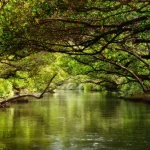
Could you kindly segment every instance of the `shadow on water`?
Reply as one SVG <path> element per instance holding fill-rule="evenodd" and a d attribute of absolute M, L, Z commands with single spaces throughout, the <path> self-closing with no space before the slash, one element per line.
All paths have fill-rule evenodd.
<path fill-rule="evenodd" d="M 114 95 L 98 93 L 98 92 L 85 93 L 77 91 L 59 91 L 53 95 L 47 94 L 43 99 L 39 100 L 31 99 L 28 104 L 13 104 L 11 108 L 4 109 L 0 109 L 0 149 L 7 150 L 35 150 L 33 149 L 40 150 L 100 150 L 139 150 L 143 149 L 146 150 L 150 149 L 150 105 L 143 104 L 139 103 L 133 103 L 115 98 Z"/>

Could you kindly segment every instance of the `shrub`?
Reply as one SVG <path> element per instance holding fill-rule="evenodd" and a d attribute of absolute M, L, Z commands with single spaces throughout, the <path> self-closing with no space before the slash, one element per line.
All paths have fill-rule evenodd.
<path fill-rule="evenodd" d="M 9 82 L 9 81 L 4 79 L 0 79 L 0 96 L 1 98 L 5 98 L 8 97 L 13 96 L 13 90 L 11 82 Z"/>
<path fill-rule="evenodd" d="M 122 85 L 120 89 L 120 96 L 127 97 L 132 95 L 136 93 L 142 93 L 142 89 L 140 85 L 136 83 L 130 83 L 128 84 Z"/>

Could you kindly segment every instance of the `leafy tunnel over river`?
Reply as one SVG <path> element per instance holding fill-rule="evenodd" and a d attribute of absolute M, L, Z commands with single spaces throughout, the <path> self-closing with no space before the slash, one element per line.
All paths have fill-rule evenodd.
<path fill-rule="evenodd" d="M 118 96 L 127 97 L 135 94 L 135 98 L 143 99 L 150 101 L 150 27 L 150 2 L 148 1 L 135 0 L 131 1 L 125 0 L 113 1 L 109 0 L 105 1 L 99 0 L 52 0 L 54 1 L 46 0 L 18 0 L 4 0 L 0 2 L 0 100 L 13 96 L 17 93 L 37 93 L 43 90 L 45 85 L 51 76 L 57 72 L 58 74 L 57 79 L 55 80 L 53 88 L 56 86 L 66 82 L 71 79 L 76 84 L 92 83 L 95 87 L 92 90 L 104 91 L 110 89 L 114 89 L 118 91 Z M 142 97 L 138 95 L 143 94 Z"/>
<path fill-rule="evenodd" d="M 139 102 L 142 101 L 150 102 L 150 1 L 146 0 L 105 0 L 20 0 L 1 0 L 0 3 L 0 149 L 7 150 L 20 150 L 24 149 L 55 150 L 100 150 L 133 150 L 150 149 L 150 105 Z M 28 96 L 29 103 L 22 104 L 8 103 L 15 99 L 25 98 Z M 128 101 L 124 101 L 122 98 L 139 101 L 138 103 L 133 103 Z M 116 93 L 115 97 L 107 94 L 111 91 Z"/>

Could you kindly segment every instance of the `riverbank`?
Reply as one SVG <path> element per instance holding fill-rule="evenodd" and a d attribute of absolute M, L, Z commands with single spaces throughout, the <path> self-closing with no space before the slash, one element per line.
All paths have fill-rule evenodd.
<path fill-rule="evenodd" d="M 129 97 L 126 97 L 123 99 L 135 102 L 141 102 L 150 103 L 150 94 L 142 93 L 135 93 L 137 94 L 133 94 L 133 95 Z"/>

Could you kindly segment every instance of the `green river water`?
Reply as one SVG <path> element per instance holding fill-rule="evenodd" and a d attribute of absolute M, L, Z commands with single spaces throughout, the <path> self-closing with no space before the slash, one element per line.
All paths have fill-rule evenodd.
<path fill-rule="evenodd" d="M 150 105 L 142 103 L 134 103 L 114 98 L 110 95 L 103 94 L 96 92 L 91 92 L 87 93 L 75 91 L 59 91 L 54 94 L 46 94 L 44 98 L 39 100 L 35 99 L 30 99 L 30 102 L 26 104 L 13 104 L 10 108 L 0 109 L 0 150 L 150 150 Z"/>

